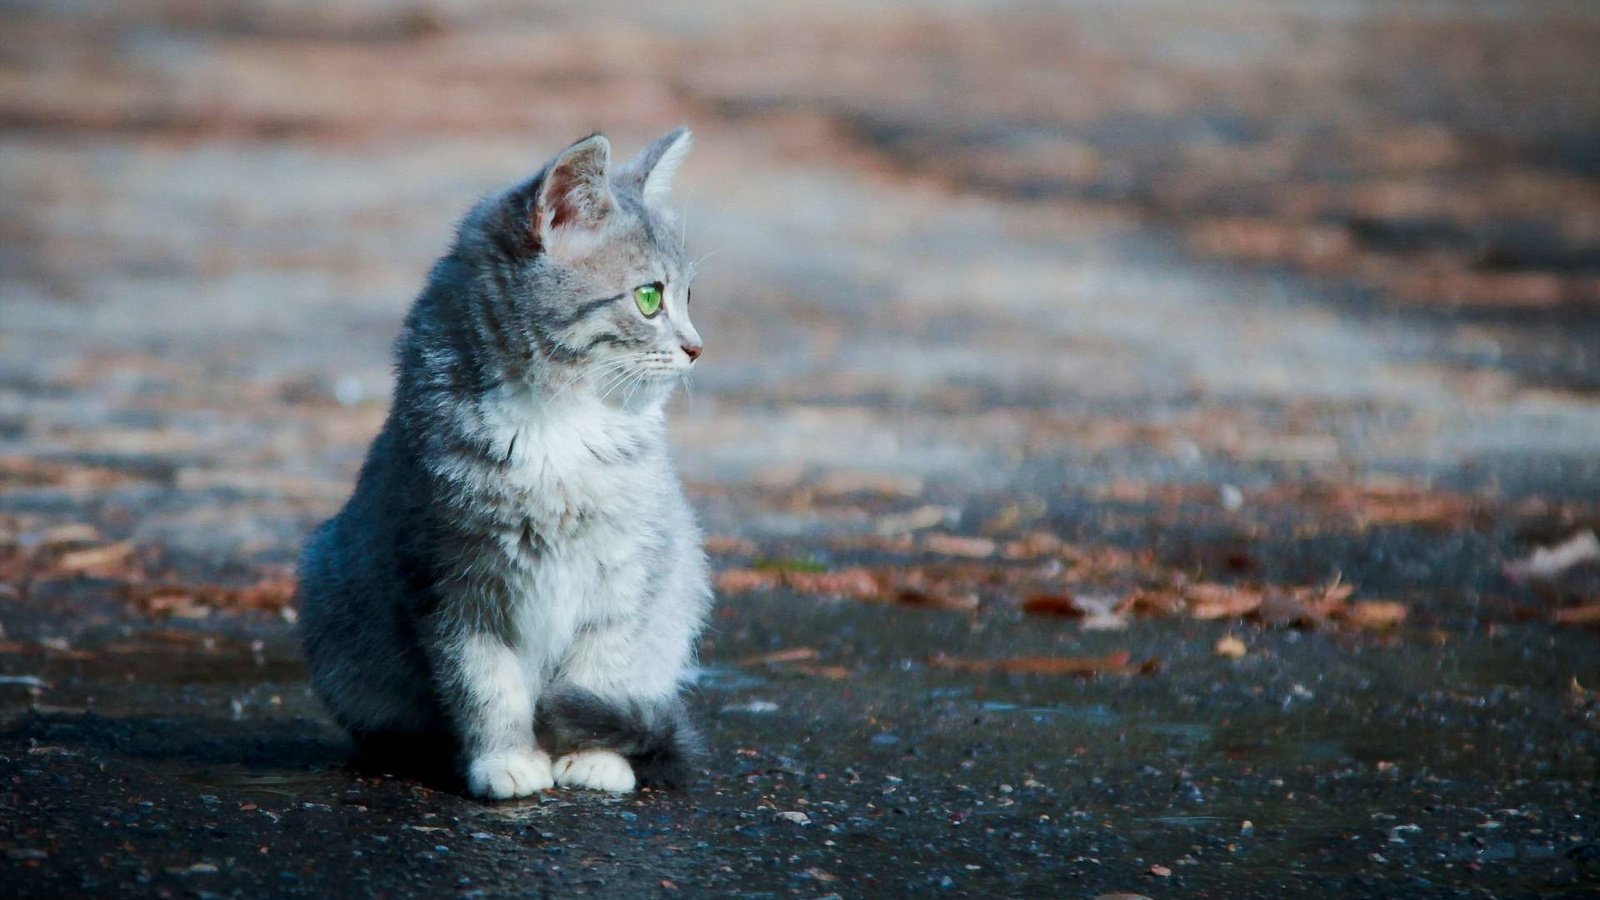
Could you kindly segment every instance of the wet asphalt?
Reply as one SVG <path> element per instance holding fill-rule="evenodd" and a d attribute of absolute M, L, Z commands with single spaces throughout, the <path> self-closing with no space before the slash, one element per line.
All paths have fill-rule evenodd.
<path fill-rule="evenodd" d="M 1600 650 L 1594 629 L 1553 619 L 1600 600 L 1600 566 L 1514 581 L 1503 566 L 1600 525 L 1600 345 L 1593 45 L 1600 21 L 1586 4 L 1299 3 L 1129 4 L 676 4 L 621 27 L 610 5 L 545 4 L 535 14 L 366 3 L 184 5 L 133 1 L 93 13 L 20 3 L 0 38 L 0 363 L 0 893 L 20 897 L 986 896 L 1017 897 L 1582 897 L 1600 893 Z M 927 574 L 928 591 L 859 602 L 781 586 L 721 591 L 691 701 L 712 752 L 687 791 L 616 797 L 557 791 L 514 804 L 478 804 L 452 784 L 351 768 L 346 743 L 308 694 L 288 612 L 243 591 L 282 584 L 305 531 L 339 504 L 386 407 L 393 330 L 459 210 L 598 123 L 625 149 L 685 120 L 698 134 L 680 186 L 708 356 L 672 418 L 676 454 L 722 570 Z M 1282 590 L 1337 582 L 1407 610 L 1393 630 L 1135 614 L 1117 631 L 1024 611 L 1012 574 L 1029 567 L 1058 590 L 1108 596 L 1195 582 Z M 1093 677 L 966 671 L 947 664 L 1029 656 L 1124 660 Z M 1041 533 L 1082 553 L 1019 562 L 998 549 Z M 939 572 L 980 579 L 970 598 L 940 594 Z M 109 565 L 59 569 L 63 552 L 107 552 Z M 198 603 L 157 608 L 153 587 Z"/>

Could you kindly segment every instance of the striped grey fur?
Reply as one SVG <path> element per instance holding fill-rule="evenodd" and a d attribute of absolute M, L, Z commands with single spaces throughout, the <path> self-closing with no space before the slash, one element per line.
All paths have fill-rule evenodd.
<path fill-rule="evenodd" d="M 665 206 L 670 182 L 691 141 L 682 128 L 659 139 L 628 164 L 612 169 L 606 138 L 595 135 L 568 147 L 534 177 L 475 206 L 410 311 L 396 345 L 397 381 L 392 409 L 341 512 L 313 532 L 301 560 L 299 597 L 303 639 L 315 687 L 328 708 L 371 758 L 392 760 L 449 748 L 470 792 L 490 799 L 523 796 L 554 784 L 624 791 L 638 783 L 681 784 L 699 744 L 680 697 L 711 597 L 699 531 L 668 457 L 663 407 L 675 381 L 688 372 L 702 347 L 687 310 L 691 272 Z M 635 288 L 662 285 L 662 312 L 647 318 L 635 303 Z"/>

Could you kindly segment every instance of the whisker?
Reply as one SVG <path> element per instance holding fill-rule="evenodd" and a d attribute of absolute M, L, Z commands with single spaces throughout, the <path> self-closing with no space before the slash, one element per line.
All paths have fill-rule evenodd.
<path fill-rule="evenodd" d="M 710 259 L 722 251 L 726 245 L 713 249 L 691 261 L 688 265 L 692 277 L 697 274 L 702 263 Z"/>
<path fill-rule="evenodd" d="M 549 399 L 553 400 L 574 384 L 587 376 L 625 367 L 650 356 L 650 352 L 637 352 L 631 354 L 593 364 L 583 369 L 563 383 L 555 392 L 551 394 Z"/>

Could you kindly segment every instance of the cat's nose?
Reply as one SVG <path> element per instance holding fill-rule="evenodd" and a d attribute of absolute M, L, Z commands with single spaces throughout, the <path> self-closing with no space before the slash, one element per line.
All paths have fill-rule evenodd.
<path fill-rule="evenodd" d="M 703 344 L 696 342 L 691 343 L 685 343 L 681 345 L 681 348 L 692 361 L 696 360 L 701 354 L 703 350 Z"/>

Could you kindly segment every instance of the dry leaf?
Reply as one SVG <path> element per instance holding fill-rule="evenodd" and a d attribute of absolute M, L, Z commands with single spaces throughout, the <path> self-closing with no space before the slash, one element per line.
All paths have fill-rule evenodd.
<path fill-rule="evenodd" d="M 791 670 L 805 675 L 833 680 L 842 680 L 849 677 L 853 674 L 849 668 L 836 665 L 795 665 Z"/>
<path fill-rule="evenodd" d="M 1317 627 L 1322 625 L 1331 617 L 1342 613 L 1347 599 L 1353 591 L 1353 585 L 1337 583 L 1321 587 L 1297 587 L 1284 592 L 1275 591 L 1267 595 L 1258 611 L 1259 620 L 1273 625 L 1297 627 Z"/>
<path fill-rule="evenodd" d="M 987 538 L 962 536 L 937 533 L 925 535 L 923 542 L 924 547 L 927 551 L 943 555 L 973 558 L 985 558 L 995 554 L 997 547 L 996 542 Z"/>
<path fill-rule="evenodd" d="M 1359 601 L 1350 605 L 1343 614 L 1345 620 L 1358 627 L 1371 630 L 1380 630 L 1395 627 L 1404 622 L 1410 610 L 1404 604 L 1393 601 Z"/>
<path fill-rule="evenodd" d="M 898 588 L 894 595 L 896 601 L 906 605 L 945 610 L 971 612 L 979 607 L 979 598 L 973 593 L 955 593 L 912 586 Z"/>
<path fill-rule="evenodd" d="M 126 542 L 121 542 L 64 553 L 55 562 L 55 569 L 66 572 L 75 572 L 120 563 L 128 559 L 134 552 L 133 546 Z"/>
<path fill-rule="evenodd" d="M 1105 674 L 1119 675 L 1148 674 L 1159 671 L 1160 663 L 1154 658 L 1137 665 L 1131 663 L 1131 654 L 1127 651 L 1119 651 L 1103 657 L 1016 657 L 994 660 L 964 659 L 939 654 L 929 659 L 928 664 L 935 667 L 979 673 L 1030 674 L 1087 677 Z"/>
<path fill-rule="evenodd" d="M 717 590 L 722 593 L 733 594 L 750 593 L 775 589 L 779 584 L 779 573 L 775 571 L 748 569 L 729 569 L 718 573 L 716 580 Z"/>
<path fill-rule="evenodd" d="M 831 572 L 786 571 L 779 573 L 782 585 L 801 594 L 850 597 L 856 599 L 871 599 L 881 595 L 882 590 L 876 578 L 864 568 L 854 567 Z"/>
<path fill-rule="evenodd" d="M 958 510 L 942 506 L 926 505 L 903 513 L 884 516 L 877 521 L 876 530 L 881 535 L 891 535 L 920 530 L 940 525 L 948 518 L 959 514 Z"/>
<path fill-rule="evenodd" d="M 811 647 L 796 647 L 742 658 L 736 661 L 735 665 L 746 666 L 769 665 L 814 660 L 820 656 L 819 651 Z"/>
<path fill-rule="evenodd" d="M 101 539 L 99 532 L 91 526 L 84 524 L 69 524 L 50 529 L 42 536 L 42 545 L 46 548 L 54 550 L 69 546 L 98 543 Z"/>
<path fill-rule="evenodd" d="M 1263 594 L 1258 590 L 1214 584 L 1194 584 L 1185 588 L 1183 592 L 1189 615 L 1194 618 L 1205 620 L 1241 617 L 1257 610 L 1263 604 Z"/>
<path fill-rule="evenodd" d="M 1243 640 L 1233 635 L 1228 635 L 1218 640 L 1214 648 L 1215 653 L 1220 656 L 1231 659 L 1237 659 L 1246 655 L 1248 651 Z"/>
<path fill-rule="evenodd" d="M 705 551 L 709 554 L 723 556 L 755 556 L 758 552 L 758 548 L 754 542 L 743 538 L 713 535 L 705 538 L 703 543 Z"/>
<path fill-rule="evenodd" d="M 1553 613 L 1552 617 L 1555 622 L 1563 624 L 1582 625 L 1600 625 L 1600 601 L 1558 610 Z"/>
<path fill-rule="evenodd" d="M 1081 618 L 1086 614 L 1077 604 L 1073 596 L 1066 594 L 1036 594 L 1026 598 L 1020 606 L 1025 613 L 1076 618 Z"/>
<path fill-rule="evenodd" d="M 1019 539 L 1005 543 L 1001 554 L 1008 559 L 1030 559 L 1054 554 L 1060 550 L 1062 543 L 1053 533 L 1035 531 L 1028 534 Z"/>

